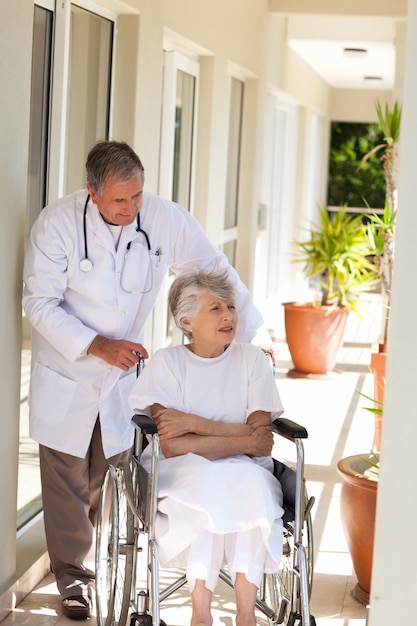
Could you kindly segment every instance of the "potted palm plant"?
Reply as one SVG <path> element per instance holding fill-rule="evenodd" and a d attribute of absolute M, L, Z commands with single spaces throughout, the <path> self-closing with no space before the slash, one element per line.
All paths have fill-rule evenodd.
<path fill-rule="evenodd" d="M 295 262 L 302 263 L 305 278 L 316 281 L 321 289 L 321 297 L 319 301 L 306 303 L 288 302 L 283 304 L 287 344 L 294 364 L 294 369 L 289 372 L 290 377 L 328 377 L 334 370 L 338 353 L 342 345 L 348 313 L 352 310 L 359 314 L 358 296 L 361 292 L 373 288 L 378 280 L 375 265 L 371 258 L 372 250 L 368 234 L 361 215 L 348 214 L 344 208 L 330 215 L 326 207 L 322 206 L 319 209 L 319 220 L 309 231 L 306 239 L 293 242 Z"/>
<path fill-rule="evenodd" d="M 367 228 L 376 274 L 380 280 L 384 311 L 379 347 L 378 351 L 372 354 L 371 365 L 375 378 L 373 399 L 360 392 L 371 404 L 366 410 L 374 414 L 375 422 L 375 431 L 374 452 L 358 454 L 340 459 L 336 467 L 342 478 L 342 484 L 340 500 L 342 522 L 355 573 L 358 581 L 353 592 L 355 599 L 364 604 L 368 604 L 371 585 L 371 579 L 378 478 L 385 378 L 386 345 L 388 333 L 392 273 L 393 274 L 395 224 L 397 211 L 397 199 L 395 179 L 395 166 L 401 119 L 401 109 L 396 102 L 391 110 L 386 104 L 384 110 L 378 101 L 376 108 L 380 126 L 385 138 L 384 143 L 378 145 L 364 157 L 359 166 L 373 153 L 383 149 L 382 159 L 386 186 L 386 201 L 382 215 L 372 214 Z"/>
<path fill-rule="evenodd" d="M 392 109 L 386 104 L 384 109 L 377 100 L 376 110 L 380 127 L 384 135 L 384 142 L 376 146 L 364 156 L 359 165 L 359 170 L 371 155 L 382 150 L 381 160 L 383 164 L 386 189 L 386 200 L 383 215 L 374 214 L 370 216 L 368 231 L 376 271 L 380 280 L 383 312 L 382 326 L 377 349 L 371 354 L 371 368 L 375 375 L 374 395 L 376 402 L 382 403 L 384 398 L 386 353 L 389 325 L 389 316 L 391 300 L 391 289 L 394 261 L 394 248 L 395 226 L 397 211 L 396 164 L 398 157 L 398 145 L 400 134 L 402 108 L 395 102 Z M 381 416 L 375 424 L 375 448 L 380 451 L 381 435 Z"/>
<path fill-rule="evenodd" d="M 357 168 L 358 171 L 371 155 L 382 150 L 381 160 L 383 165 L 386 190 L 386 200 L 384 210 L 382 215 L 375 214 L 371 215 L 368 230 L 377 272 L 381 282 L 381 288 L 386 312 L 383 322 L 381 336 L 381 346 L 385 349 L 387 340 L 391 287 L 393 271 L 395 226 L 397 210 L 396 164 L 398 156 L 398 145 L 400 134 L 401 116 L 402 110 L 396 101 L 392 109 L 386 104 L 384 109 L 377 100 L 376 109 L 380 128 L 384 135 L 384 142 L 377 145 L 363 157 Z"/>

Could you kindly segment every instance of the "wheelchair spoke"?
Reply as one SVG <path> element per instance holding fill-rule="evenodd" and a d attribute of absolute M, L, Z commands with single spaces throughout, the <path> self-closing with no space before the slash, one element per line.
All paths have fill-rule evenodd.
<path fill-rule="evenodd" d="M 98 626 L 126 626 L 130 604 L 133 584 L 136 548 L 136 535 L 134 523 L 134 516 L 126 497 L 126 489 L 131 487 L 131 475 L 128 465 L 115 468 L 110 466 L 106 471 L 101 490 L 97 526 L 96 561 L 96 597 Z"/>
<path fill-rule="evenodd" d="M 100 495 L 97 524 L 96 549 L 96 598 L 98 626 L 111 626 L 115 598 L 114 587 L 118 555 L 118 544 L 117 537 L 118 533 L 117 504 L 117 489 L 115 467 L 109 466 L 106 471 Z"/>

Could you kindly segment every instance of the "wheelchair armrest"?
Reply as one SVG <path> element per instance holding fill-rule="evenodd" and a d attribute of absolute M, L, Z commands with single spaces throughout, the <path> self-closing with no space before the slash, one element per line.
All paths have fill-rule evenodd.
<path fill-rule="evenodd" d="M 278 418 L 272 422 L 273 431 L 286 438 L 292 441 L 298 438 L 300 439 L 304 439 L 308 438 L 308 433 L 306 429 L 302 426 L 295 422 L 286 418 Z"/>
<path fill-rule="evenodd" d="M 152 419 L 145 415 L 135 414 L 132 418 L 132 422 L 135 427 L 140 430 L 147 435 L 153 435 L 157 433 L 157 427 L 155 423 Z"/>
<path fill-rule="evenodd" d="M 293 441 L 295 438 L 299 438 L 303 439 L 308 437 L 308 432 L 304 427 L 286 418 L 279 418 L 273 421 L 273 430 L 282 436 Z M 152 419 L 145 415 L 135 414 L 132 418 L 132 422 L 136 428 L 140 429 L 145 435 L 152 435 L 157 433 L 157 427 L 155 423 Z"/>

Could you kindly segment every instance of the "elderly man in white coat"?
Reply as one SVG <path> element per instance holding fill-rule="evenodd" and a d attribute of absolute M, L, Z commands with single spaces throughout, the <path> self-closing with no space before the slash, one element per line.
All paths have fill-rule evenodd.
<path fill-rule="evenodd" d="M 169 267 L 177 274 L 196 267 L 207 269 L 226 267 L 238 290 L 239 341 L 250 342 L 262 327 L 262 320 L 246 289 L 223 255 L 208 239 L 196 220 L 183 208 L 177 204 L 143 192 L 144 172 L 140 159 L 126 143 L 100 140 L 91 150 L 86 161 L 87 188 L 58 200 L 43 210 L 31 230 L 25 261 L 23 307 L 33 329 L 30 397 L 30 435 L 39 445 L 45 527 L 51 564 L 63 602 L 63 611 L 71 619 L 85 619 L 90 615 L 94 573 L 94 526 L 101 482 L 105 466 L 129 457 L 132 444 L 131 411 L 127 395 L 133 386 L 138 358 L 149 356 L 143 344 L 145 323 Z"/>

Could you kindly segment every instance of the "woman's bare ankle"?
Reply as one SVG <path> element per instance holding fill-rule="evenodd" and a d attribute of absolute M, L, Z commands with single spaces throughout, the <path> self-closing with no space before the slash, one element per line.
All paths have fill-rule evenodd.
<path fill-rule="evenodd" d="M 236 626 L 256 626 L 256 618 L 254 612 L 253 614 L 241 615 L 237 615 L 236 618 Z"/>

